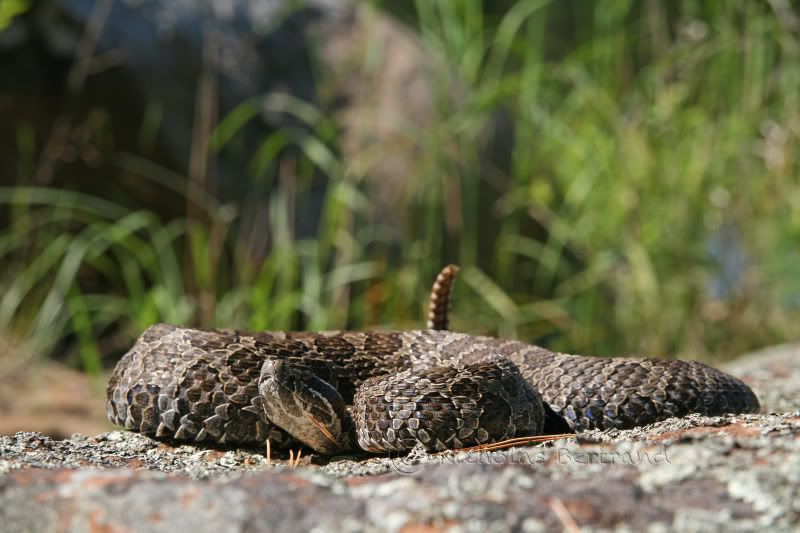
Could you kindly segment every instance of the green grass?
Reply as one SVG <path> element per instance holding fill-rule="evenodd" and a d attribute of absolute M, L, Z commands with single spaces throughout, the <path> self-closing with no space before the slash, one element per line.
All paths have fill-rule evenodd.
<path fill-rule="evenodd" d="M 14 18 L 26 12 L 30 7 L 30 0 L 0 0 L 0 30 L 1 30 L 8 26 Z"/>
<path fill-rule="evenodd" d="M 799 311 L 800 184 L 797 158 L 800 129 L 800 43 L 785 14 L 773 12 L 767 2 L 685 2 L 667 3 L 599 1 L 574 17 L 573 32 L 563 35 L 558 2 L 519 1 L 498 19 L 485 16 L 480 2 L 434 2 L 416 1 L 412 23 L 437 61 L 437 115 L 430 130 L 410 132 L 421 151 L 406 185 L 410 211 L 397 243 L 370 214 L 363 175 L 350 175 L 336 155 L 338 133 L 325 112 L 291 100 L 271 99 L 266 104 L 293 114 L 310 126 L 311 134 L 279 132 L 265 140 L 250 162 L 254 176 L 269 165 L 287 142 L 301 145 L 300 169 L 322 168 L 331 179 L 317 239 L 295 241 L 288 228 L 290 198 L 276 194 L 268 205 L 272 250 L 263 262 L 254 262 L 233 229 L 239 213 L 206 197 L 200 218 L 163 222 L 152 212 L 121 207 L 111 200 L 22 185 L 0 189 L 0 203 L 9 209 L 11 225 L 0 234 L 0 331 L 29 340 L 44 354 L 59 346 L 87 371 L 98 371 L 105 356 L 122 351 L 143 328 L 156 321 L 261 329 L 421 326 L 427 289 L 440 266 L 455 261 L 464 267 L 456 292 L 453 328 L 517 337 L 572 352 L 669 354 L 710 359 L 793 338 Z M 498 108 L 512 118 L 516 141 L 509 169 L 492 177 L 494 188 L 488 187 L 475 150 Z M 213 149 L 226 147 L 263 102 L 254 99 L 221 121 L 212 138 Z M 722 296 L 710 286 L 725 275 L 724 265 L 710 253 L 711 243 L 722 234 L 724 251 L 744 254 L 746 261 Z M 119 163 L 144 178 L 185 190 L 186 182 L 131 155 Z M 37 143 L 20 124 L 18 183 L 28 184 L 29 158 Z M 447 98 L 459 84 L 460 100 Z"/>

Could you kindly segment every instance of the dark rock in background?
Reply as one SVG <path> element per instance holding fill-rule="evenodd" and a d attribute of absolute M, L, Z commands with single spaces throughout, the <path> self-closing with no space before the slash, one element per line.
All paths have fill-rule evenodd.
<path fill-rule="evenodd" d="M 13 148 L 0 154 L 2 167 L 19 170 L 18 183 L 31 173 L 31 184 L 63 186 L 135 206 L 146 206 L 168 219 L 186 214 L 184 194 L 202 203 L 194 185 L 236 209 L 245 241 L 250 243 L 255 257 L 263 256 L 269 245 L 266 211 L 270 198 L 282 190 L 291 204 L 295 237 L 316 235 L 331 168 L 305 168 L 298 163 L 305 142 L 314 135 L 347 165 L 346 171 L 365 178 L 376 216 L 394 222 L 403 217 L 402 189 L 416 161 L 417 140 L 410 131 L 427 128 L 433 119 L 435 61 L 414 33 L 361 2 L 316 0 L 300 4 L 278 0 L 98 0 L 40 0 L 0 35 L 0 110 L 6 118 L 0 126 L 0 144 Z M 254 113 L 216 153 L 199 150 L 217 122 L 244 110 L 241 105 L 253 105 Z M 29 149 L 20 135 L 20 126 L 29 127 L 34 146 Z M 177 195 L 163 184 L 176 181 L 186 189 Z M 508 144 L 497 141 L 493 149 L 508 151 Z M 260 150 L 277 152 L 273 158 L 258 155 Z M 305 111 L 318 109 L 316 120 Z M 322 117 L 333 117 L 334 124 L 327 124 Z"/>

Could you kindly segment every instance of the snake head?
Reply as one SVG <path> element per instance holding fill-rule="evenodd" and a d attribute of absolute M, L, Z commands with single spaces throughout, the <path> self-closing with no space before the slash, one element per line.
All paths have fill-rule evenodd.
<path fill-rule="evenodd" d="M 267 360 L 262 367 L 259 388 L 265 415 L 271 422 L 284 430 L 297 440 L 322 454 L 332 455 L 353 449 L 355 438 L 354 427 L 351 416 L 341 395 L 332 385 L 316 376 L 304 364 L 283 360 Z"/>

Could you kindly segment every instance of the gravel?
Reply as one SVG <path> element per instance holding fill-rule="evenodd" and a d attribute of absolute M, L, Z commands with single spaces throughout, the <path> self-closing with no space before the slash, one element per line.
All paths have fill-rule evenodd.
<path fill-rule="evenodd" d="M 568 439 L 493 452 L 454 452 L 430 454 L 417 450 L 406 456 L 379 457 L 364 455 L 329 458 L 303 454 L 295 467 L 286 454 L 276 452 L 268 460 L 263 449 L 204 448 L 156 441 L 138 434 L 121 431 L 56 440 L 28 431 L 0 438 L 0 521 L 3 531 L 74 531 L 101 530 L 172 531 L 191 528 L 195 531 L 548 531 L 552 530 L 583 531 L 796 531 L 800 526 L 800 346 L 781 346 L 742 358 L 726 368 L 751 385 L 762 401 L 763 414 L 714 417 L 692 416 L 625 431 L 589 431 Z"/>

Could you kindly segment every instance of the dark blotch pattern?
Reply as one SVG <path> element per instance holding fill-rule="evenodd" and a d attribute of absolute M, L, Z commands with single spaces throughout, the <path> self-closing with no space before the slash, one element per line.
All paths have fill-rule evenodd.
<path fill-rule="evenodd" d="M 408 450 L 419 442 L 430 450 L 462 447 L 542 432 L 545 416 L 548 428 L 592 429 L 628 428 L 694 412 L 709 415 L 758 411 L 759 403 L 750 389 L 741 381 L 699 362 L 632 358 L 602 358 L 560 354 L 519 342 L 440 331 L 304 333 L 252 333 L 182 328 L 160 324 L 150 327 L 118 364 L 109 381 L 107 409 L 110 420 L 129 429 L 156 436 L 186 440 L 241 444 L 270 442 L 277 447 L 290 445 L 291 437 L 266 417 L 259 390 L 264 363 L 269 360 L 291 361 L 291 368 L 331 385 L 345 401 L 356 425 L 343 425 L 356 435 L 341 441 L 353 442 L 370 451 Z M 309 413 L 320 412 L 307 405 Z"/>

